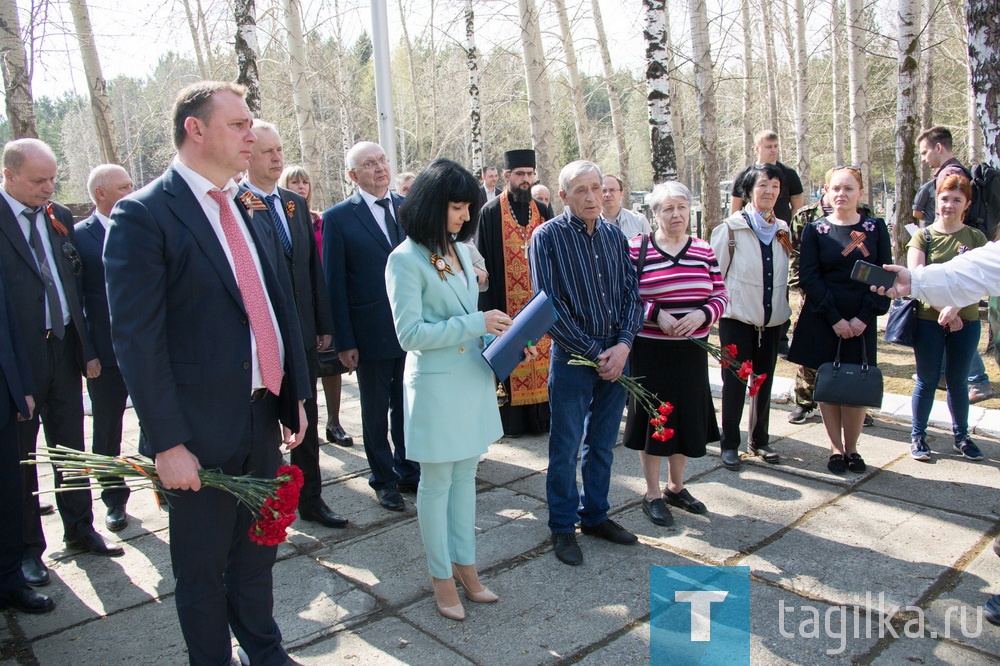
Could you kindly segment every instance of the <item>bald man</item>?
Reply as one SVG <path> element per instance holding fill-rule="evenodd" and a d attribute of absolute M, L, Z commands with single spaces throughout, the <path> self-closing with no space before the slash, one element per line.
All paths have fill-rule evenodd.
<path fill-rule="evenodd" d="M 70 210 L 52 201 L 57 171 L 56 157 L 48 145 L 36 139 L 20 139 L 6 143 L 3 152 L 3 187 L 0 191 L 0 262 L 14 305 L 14 309 L 34 379 L 36 412 L 31 419 L 18 423 L 18 441 L 22 461 L 35 451 L 39 426 L 43 426 L 48 446 L 62 445 L 80 451 L 84 450 L 82 376 L 99 373 L 99 363 L 84 322 L 82 303 L 76 280 L 82 270 Z M 93 529 L 93 513 L 89 486 L 76 491 L 57 493 L 56 499 L 68 548 L 108 555 L 123 555 L 121 547 L 110 545 Z M 39 514 L 36 467 L 26 465 L 22 474 L 25 502 L 23 574 L 28 584 L 38 587 L 51 582 L 42 558 L 46 543 Z M 60 473 L 55 476 L 56 486 L 64 486 Z"/>
<path fill-rule="evenodd" d="M 133 182 L 127 171 L 119 165 L 106 164 L 95 167 L 90 173 L 87 188 L 95 209 L 92 215 L 75 226 L 77 245 L 83 265 L 81 284 L 87 329 L 98 357 L 96 366 L 87 378 L 88 393 L 92 402 L 93 426 L 92 437 L 94 454 L 120 456 L 123 427 L 122 423 L 128 395 L 113 349 L 103 261 L 103 247 L 106 232 L 110 224 L 110 214 L 115 204 L 133 191 Z M 114 532 L 124 529 L 128 523 L 126 508 L 129 492 L 120 477 L 107 477 L 101 479 L 103 501 L 107 510 L 105 523 L 108 529 Z"/>

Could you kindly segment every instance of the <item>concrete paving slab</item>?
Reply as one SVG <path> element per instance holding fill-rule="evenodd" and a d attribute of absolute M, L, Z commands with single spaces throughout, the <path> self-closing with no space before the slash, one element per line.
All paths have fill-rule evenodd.
<path fill-rule="evenodd" d="M 604 666 L 612 663 L 618 665 L 634 664 L 638 665 L 650 663 L 650 633 L 648 619 L 647 621 L 638 622 L 635 627 L 601 647 L 595 650 L 576 663 L 586 666 Z"/>
<path fill-rule="evenodd" d="M 444 647 L 440 642 L 416 628 L 393 617 L 362 625 L 349 631 L 342 631 L 309 646 L 293 652 L 291 656 L 297 661 L 308 666 L 328 666 L 332 664 L 348 664 L 362 666 L 376 666 L 414 664 L 425 666 L 451 666 L 471 663 L 458 654 Z"/>
<path fill-rule="evenodd" d="M 878 656 L 876 663 L 882 664 L 901 665 L 920 664 L 924 666 L 980 666 L 996 662 L 990 655 L 984 654 L 951 642 L 926 638 L 910 638 L 900 637 Z"/>
<path fill-rule="evenodd" d="M 853 610 L 836 607 L 821 602 L 805 599 L 783 589 L 751 580 L 751 664 L 755 666 L 770 666 L 774 664 L 818 664 L 830 660 L 834 663 L 857 663 L 857 659 L 872 649 L 877 641 L 877 635 L 866 639 L 863 630 L 855 637 L 853 628 L 854 616 Z M 820 619 L 818 626 L 812 624 L 814 610 Z"/>
<path fill-rule="evenodd" d="M 361 621 L 377 610 L 377 602 L 372 596 L 355 587 L 328 567 L 307 556 L 300 556 L 279 562 L 274 566 L 274 616 L 282 632 L 283 644 L 288 648 L 303 645 L 333 632 Z"/>
<path fill-rule="evenodd" d="M 430 592 L 426 560 L 417 520 L 383 528 L 375 533 L 348 543 L 313 553 L 315 558 L 372 594 L 389 607 L 405 605 Z M 482 572 L 509 560 L 513 554 L 532 550 L 546 543 L 550 537 L 541 503 L 536 499 L 500 488 L 479 494 L 477 498 L 477 565 Z M 391 569 L 392 575 L 382 577 L 381 573 Z"/>
<path fill-rule="evenodd" d="M 842 490 L 825 483 L 748 467 L 740 471 L 738 482 L 734 473 L 724 469 L 713 471 L 688 487 L 694 496 L 705 503 L 709 510 L 707 515 L 695 515 L 671 506 L 675 522 L 670 529 L 653 525 L 638 507 L 615 517 L 627 529 L 651 539 L 660 546 L 710 563 L 719 564 L 757 545 L 809 511 L 835 498 Z"/>
<path fill-rule="evenodd" d="M 538 436 L 511 438 L 505 437 L 490 446 L 486 455 L 479 465 L 478 481 L 497 485 L 505 485 L 517 480 L 545 470 L 548 464 L 548 435 L 538 435 Z"/>
<path fill-rule="evenodd" d="M 356 537 L 359 533 L 378 526 L 411 520 L 416 517 L 414 495 L 403 495 L 406 508 L 403 512 L 388 511 L 379 505 L 374 491 L 368 484 L 367 475 L 345 479 L 340 482 L 324 487 L 323 498 L 332 510 L 351 521 L 347 529 L 326 529 L 313 523 L 305 523 L 301 520 L 295 523 L 295 529 L 310 534 L 324 534 L 324 538 L 340 541 Z"/>
<path fill-rule="evenodd" d="M 882 591 L 887 604 L 913 605 L 952 566 L 974 547 L 992 525 L 985 521 L 913 505 L 856 491 L 822 510 L 738 564 L 751 566 L 754 574 L 805 596 L 820 599 L 839 605 L 864 603 L 866 590 L 875 597 Z"/>
<path fill-rule="evenodd" d="M 1000 558 L 993 552 L 992 544 L 988 543 L 980 554 L 960 573 L 954 587 L 941 592 L 928 606 L 925 616 L 929 631 L 935 631 L 939 637 L 948 637 L 951 641 L 963 644 L 982 652 L 993 655 L 1000 661 L 1000 629 L 980 618 L 981 608 L 990 597 L 1000 592 Z"/>
<path fill-rule="evenodd" d="M 41 591 L 51 596 L 56 604 L 56 612 L 32 617 L 30 622 L 22 621 L 22 628 L 29 639 L 63 630 L 73 626 L 162 598 L 173 593 L 174 579 L 171 572 L 169 548 L 164 535 L 148 535 L 135 539 L 126 547 L 124 556 L 111 558 L 89 554 L 81 554 L 52 563 L 49 571 L 53 582 Z"/>
<path fill-rule="evenodd" d="M 464 622 L 455 623 L 440 616 L 434 607 L 433 596 L 402 610 L 403 617 L 473 661 L 480 663 L 535 664 L 552 662 L 571 657 L 649 614 L 649 567 L 653 565 L 686 565 L 693 561 L 648 545 L 620 546 L 589 537 L 579 537 L 584 554 L 584 564 L 574 567 L 562 565 L 549 550 L 524 564 L 483 579 L 485 584 L 502 596 L 497 604 L 465 604 L 467 616 Z"/>
<path fill-rule="evenodd" d="M 907 456 L 890 464 L 878 474 L 863 484 L 864 491 L 972 515 L 976 515 L 988 520 L 994 520 L 1000 516 L 1000 496 L 995 485 L 1000 477 L 1000 461 L 991 458 L 976 462 L 951 454 L 951 436 L 942 438 L 936 438 L 931 447 L 935 452 L 930 461 L 918 462 Z M 984 441 L 984 452 L 997 450 L 992 443 L 987 447 Z"/>
<path fill-rule="evenodd" d="M 974 434 L 997 438 L 1000 437 L 1000 411 L 996 410 L 986 410 L 983 418 L 979 420 L 974 429 Z"/>

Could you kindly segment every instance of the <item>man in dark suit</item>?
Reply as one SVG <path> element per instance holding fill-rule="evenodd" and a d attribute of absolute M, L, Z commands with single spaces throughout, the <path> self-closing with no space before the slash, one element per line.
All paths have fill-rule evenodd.
<path fill-rule="evenodd" d="M 480 187 L 480 208 L 486 203 L 502 193 L 502 188 L 498 187 L 499 177 L 499 173 L 497 168 L 493 166 L 485 166 L 481 171 L 480 176 L 482 183 Z"/>
<path fill-rule="evenodd" d="M 88 377 L 87 384 L 92 407 L 93 423 L 92 447 L 95 454 L 120 456 L 123 428 L 123 421 L 128 395 L 113 349 L 103 261 L 103 247 L 112 209 L 119 200 L 133 191 L 133 183 L 127 171 L 119 165 L 106 164 L 93 168 L 88 179 L 88 191 L 96 208 L 92 215 L 75 226 L 77 245 L 83 265 L 81 284 L 87 328 L 98 357 L 99 373 Z M 107 509 L 105 524 L 113 533 L 124 529 L 128 523 L 126 505 L 130 492 L 120 477 L 101 478 L 103 501 Z"/>
<path fill-rule="evenodd" d="M 290 663 L 273 616 L 272 570 L 277 548 L 251 543 L 248 532 L 254 518 L 233 496 L 215 488 L 202 488 L 198 469 L 217 468 L 225 474 L 272 478 L 281 462 L 282 422 L 286 446 L 293 449 L 301 440 L 306 421 L 301 401 L 311 396 L 300 330 L 286 270 L 278 270 L 262 249 L 268 242 L 251 221 L 232 176 L 246 169 L 255 137 L 243 86 L 205 80 L 180 91 L 173 112 L 174 161 L 162 176 L 116 205 L 106 239 L 104 256 L 114 346 L 119 365 L 141 425 L 139 451 L 155 459 L 157 474 L 170 495 L 169 534 L 178 616 L 192 664 L 228 664 L 232 654 L 230 628 L 252 663 L 267 666 Z"/>
<path fill-rule="evenodd" d="M 346 158 L 349 177 L 359 185 L 355 195 L 324 212 L 323 261 L 334 317 L 334 342 L 341 361 L 352 372 L 357 369 L 359 386 L 365 451 L 371 470 L 369 481 L 382 507 L 400 512 L 406 508 L 399 492 L 415 492 L 419 476 L 419 464 L 406 460 L 403 433 L 403 370 L 405 355 L 397 339 L 385 285 L 385 268 L 389 254 L 405 237 L 398 220 L 398 209 L 403 198 L 389 192 L 391 178 L 389 162 L 382 148 L 373 142 L 359 142 L 348 151 Z M 390 448 L 388 436 L 390 428 L 395 451 Z"/>
<path fill-rule="evenodd" d="M 319 369 L 318 353 L 331 344 L 333 325 L 329 299 L 309 211 L 304 197 L 276 186 L 284 167 L 282 142 L 276 126 L 256 119 L 252 128 L 257 138 L 253 146 L 247 177 L 241 183 L 241 188 L 249 191 L 268 208 L 254 212 L 254 220 L 261 230 L 277 240 L 275 254 L 287 268 L 290 275 L 308 367 L 311 387 L 315 387 Z M 332 528 L 345 528 L 348 520 L 332 512 L 321 497 L 322 481 L 319 462 L 318 409 L 315 394 L 304 402 L 308 424 L 302 444 L 291 452 L 291 462 L 301 468 L 305 480 L 299 499 L 299 514 L 303 519 Z"/>
<path fill-rule="evenodd" d="M 76 278 L 83 268 L 75 244 L 72 216 L 67 208 L 50 201 L 57 171 L 56 159 L 48 145 L 36 139 L 21 139 L 7 143 L 3 153 L 4 183 L 0 195 L 0 263 L 10 293 L 33 376 L 37 411 L 32 419 L 18 423 L 19 450 L 23 461 L 35 450 L 40 417 L 48 446 L 63 445 L 80 451 L 84 450 L 82 374 L 96 375 L 101 369 L 87 332 Z M 89 484 L 82 483 L 79 491 L 61 492 L 55 495 L 68 547 L 106 555 L 123 555 L 122 548 L 108 544 L 94 529 Z M 39 499 L 32 494 L 38 487 L 36 467 L 24 466 L 22 476 L 24 499 L 24 550 L 23 573 L 28 583 L 36 587 L 49 584 L 49 572 L 41 560 L 46 544 L 39 513 Z M 54 478 L 58 487 L 64 485 L 60 473 Z"/>
<path fill-rule="evenodd" d="M 0 271 L 0 395 L 0 492 L 0 611 L 12 607 L 26 613 L 45 613 L 54 609 L 54 602 L 47 596 L 36 591 L 26 583 L 22 573 L 23 545 L 23 501 L 20 462 L 18 451 L 18 421 L 32 419 L 34 409 L 32 372 L 21 340 L 12 300 Z"/>

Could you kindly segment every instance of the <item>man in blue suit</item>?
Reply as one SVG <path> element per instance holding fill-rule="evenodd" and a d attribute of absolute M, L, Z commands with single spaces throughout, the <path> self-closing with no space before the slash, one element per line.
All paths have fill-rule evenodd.
<path fill-rule="evenodd" d="M 389 161 L 379 144 L 365 141 L 357 144 L 348 151 L 346 161 L 349 176 L 359 187 L 354 195 L 326 211 L 323 217 L 323 262 L 334 318 L 334 345 L 342 362 L 350 372 L 358 371 L 364 445 L 371 472 L 369 482 L 382 506 L 388 510 L 401 511 L 406 508 L 399 492 L 416 492 L 420 465 L 406 459 L 403 429 L 403 374 L 405 354 L 397 340 L 385 284 L 385 269 L 389 254 L 405 237 L 399 222 L 398 208 L 403 198 L 389 192 L 391 177 Z M 388 437 L 390 430 L 395 451 L 391 450 Z"/>
<path fill-rule="evenodd" d="M 98 454 L 116 456 L 120 455 L 123 429 L 122 423 L 128 396 L 126 386 L 119 370 L 112 343 L 103 258 L 103 248 L 106 231 L 110 224 L 110 214 L 115 204 L 133 191 L 133 182 L 125 169 L 115 164 L 106 164 L 93 168 L 88 179 L 88 192 L 96 207 L 91 216 L 75 225 L 77 245 L 83 265 L 81 283 L 86 325 L 98 358 L 97 370 L 88 374 L 87 383 L 93 417 L 93 451 Z M 103 486 L 102 499 L 107 509 L 106 527 L 116 533 L 128 525 L 126 505 L 130 492 L 119 476 L 100 479 Z"/>
<path fill-rule="evenodd" d="M 178 615 L 192 664 L 228 664 L 232 654 L 230 628 L 252 663 L 264 666 L 292 663 L 281 644 L 281 634 L 273 618 L 272 570 L 277 549 L 250 542 L 248 531 L 255 517 L 230 494 L 200 485 L 199 468 L 214 468 L 226 474 L 273 478 L 281 462 L 282 422 L 285 426 L 284 441 L 290 449 L 299 444 L 306 422 L 301 402 L 311 395 L 301 336 L 287 272 L 278 270 L 263 248 L 266 243 L 251 220 L 232 177 L 247 168 L 255 136 L 243 86 L 203 80 L 180 91 L 174 108 L 172 129 L 177 156 L 162 176 L 115 206 L 104 254 L 114 348 L 141 426 L 140 452 L 155 458 L 157 475 L 171 493 L 169 535 Z"/>

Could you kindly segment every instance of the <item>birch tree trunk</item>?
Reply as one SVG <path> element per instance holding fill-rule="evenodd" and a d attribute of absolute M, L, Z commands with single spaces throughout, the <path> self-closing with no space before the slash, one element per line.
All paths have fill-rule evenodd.
<path fill-rule="evenodd" d="M 835 165 L 845 164 L 844 137 L 844 127 L 841 112 L 846 86 L 843 77 L 843 38 L 842 33 L 843 25 L 840 9 L 840 0 L 831 0 L 831 45 L 832 93 L 832 139 L 835 161 Z"/>
<path fill-rule="evenodd" d="M 750 0 L 742 0 L 741 5 L 743 56 L 742 109 L 742 121 L 744 157 L 747 164 L 755 162 L 753 139 L 754 132 L 751 121 L 752 105 L 752 89 L 753 73 L 752 61 L 753 57 L 752 48 L 752 25 L 750 11 Z"/>
<path fill-rule="evenodd" d="M 669 14 L 666 10 L 665 2 L 663 16 L 664 22 L 664 44 L 666 52 L 666 70 L 669 82 L 670 104 L 670 117 L 671 133 L 674 146 L 676 168 L 679 179 L 684 171 L 685 165 L 683 119 L 681 108 L 677 78 L 671 75 L 676 72 Z"/>
<path fill-rule="evenodd" d="M 4 87 L 5 107 L 11 139 L 26 138 L 38 138 L 31 88 L 31 76 L 27 66 L 27 60 L 21 33 L 15 0 L 0 0 L 0 67 L 2 71 Z"/>
<path fill-rule="evenodd" d="M 774 36 L 775 28 L 771 11 L 771 0 L 762 0 L 761 3 L 763 23 L 761 33 L 764 42 L 765 52 L 765 70 L 771 129 L 780 135 L 777 105 L 776 64 L 776 59 L 774 47 Z"/>
<path fill-rule="evenodd" d="M 346 74 L 344 68 L 345 49 L 342 37 L 339 4 L 339 0 L 333 0 L 334 10 L 334 15 L 338 20 L 334 21 L 334 35 L 337 45 L 337 54 L 335 71 L 340 123 L 341 152 L 342 164 L 346 166 L 346 155 L 353 143 L 353 135 L 350 122 L 350 117 L 347 110 L 347 101 Z M 341 196 L 345 199 L 349 197 L 354 189 L 354 183 L 349 179 L 346 168 L 340 170 L 338 181 L 340 184 Z"/>
<path fill-rule="evenodd" d="M 806 43 L 806 21 L 804 0 L 795 0 L 795 55 L 796 75 L 795 79 L 796 101 L 796 126 L 797 168 L 801 180 L 809 188 L 811 179 L 810 172 L 808 132 L 809 132 L 807 85 L 808 87 L 808 57 Z"/>
<path fill-rule="evenodd" d="M 429 153 L 433 157 L 437 157 L 439 148 L 438 137 L 438 106 L 437 102 L 438 82 L 437 70 L 438 66 L 435 44 L 435 12 L 436 4 L 435 0 L 429 0 L 430 9 L 429 18 L 429 25 L 433 27 L 429 32 L 429 61 L 431 69 L 429 78 L 430 82 L 431 131 Z"/>
<path fill-rule="evenodd" d="M 907 243 L 910 235 L 905 231 L 905 225 L 912 221 L 911 210 L 917 187 L 917 177 L 915 139 L 919 125 L 919 65 L 920 45 L 919 41 L 921 0 L 899 0 L 897 11 L 897 68 L 898 76 L 896 125 L 895 132 L 896 181 L 895 194 L 895 225 L 893 231 L 893 255 L 896 262 L 905 261 Z"/>
<path fill-rule="evenodd" d="M 719 168 L 717 154 L 716 106 L 713 76 L 713 69 L 708 32 L 708 22 L 706 0 L 691 0 L 689 4 L 694 71 L 695 75 L 701 161 L 701 197 L 703 224 L 707 236 L 720 222 Z"/>
<path fill-rule="evenodd" d="M 206 60 L 206 65 L 209 77 L 214 76 L 215 68 L 215 64 L 211 41 L 206 19 L 202 6 L 201 0 L 196 0 L 197 13 L 197 17 L 201 27 L 201 36 L 203 40 L 203 48 Z"/>
<path fill-rule="evenodd" d="M 968 49 L 970 76 L 976 109 L 983 140 L 983 150 L 985 161 L 995 168 L 1000 168 L 1000 23 L 997 19 L 1000 14 L 1000 0 L 978 0 L 967 5 Z"/>
<path fill-rule="evenodd" d="M 418 162 L 423 163 L 423 117 L 421 106 L 421 96 L 417 88 L 417 77 L 414 53 L 407 29 L 407 18 L 404 11 L 403 1 L 399 0 L 398 4 L 400 12 L 403 39 L 407 53 L 407 60 L 412 98 L 412 107 L 415 123 L 415 141 L 417 145 L 416 158 Z"/>
<path fill-rule="evenodd" d="M 552 115 L 550 85 L 547 74 L 538 16 L 533 0 L 518 0 L 521 28 L 520 34 L 524 55 L 529 116 L 533 144 L 536 155 L 536 169 L 539 181 L 550 187 L 557 186 L 558 169 L 555 156 L 555 135 Z M 557 200 L 553 197 L 553 204 L 558 204 Z"/>
<path fill-rule="evenodd" d="M 934 71 L 934 57 L 930 50 L 936 39 L 936 0 L 927 0 L 925 28 L 926 40 L 926 51 L 923 55 L 923 102 L 921 124 L 922 129 L 930 128 L 933 124 Z M 924 182 L 932 178 L 929 166 L 921 161 L 921 172 L 920 181 Z"/>
<path fill-rule="evenodd" d="M 847 0 L 849 93 L 850 116 L 851 162 L 861 168 L 868 179 L 862 201 L 870 201 L 872 175 L 870 168 L 867 121 L 866 72 L 865 48 L 867 44 L 864 22 L 864 0 Z"/>
<path fill-rule="evenodd" d="M 478 66 L 478 53 L 475 41 L 475 24 L 472 0 L 464 0 L 464 12 L 466 28 L 466 42 L 467 64 L 469 72 L 470 140 L 471 161 L 473 173 L 481 175 L 484 164 L 482 145 Z"/>
<path fill-rule="evenodd" d="M 313 199 L 319 202 L 328 201 L 325 183 L 318 175 L 323 172 L 321 140 L 316 121 L 316 113 L 310 89 L 300 0 L 283 0 L 283 12 L 288 44 L 289 60 L 289 72 L 292 88 L 292 99 L 294 106 L 302 160 L 310 174 L 318 174 L 312 177 L 312 185 Z"/>
<path fill-rule="evenodd" d="M 650 132 L 653 185 L 669 180 L 677 180 L 677 165 L 671 121 L 670 75 L 667 67 L 666 32 L 666 17 L 664 0 L 643 0 L 646 16 L 644 34 L 646 42 L 646 62 L 647 102 Z"/>
<path fill-rule="evenodd" d="M 257 64 L 258 46 L 256 32 L 255 0 L 234 0 L 233 6 L 236 25 L 235 46 L 238 68 L 237 82 L 247 87 L 246 102 L 251 113 L 255 117 L 261 113 L 261 99 L 259 75 Z"/>
<path fill-rule="evenodd" d="M 183 0 L 184 9 L 189 29 L 193 42 L 199 73 L 202 79 L 208 79 L 208 75 L 202 51 L 200 37 L 198 31 L 195 14 L 192 12 L 189 0 Z"/>
<path fill-rule="evenodd" d="M 614 80 L 614 75 L 610 53 L 600 9 L 599 0 L 592 0 L 593 19 L 595 23 L 609 99 L 613 128 L 618 156 L 618 165 L 619 177 L 625 181 L 629 180 L 629 168 L 628 151 L 624 124 L 618 87 Z"/>
<path fill-rule="evenodd" d="M 102 162 L 120 164 L 114 128 L 114 121 L 107 92 L 107 82 L 104 78 L 89 16 L 86 0 L 70 0 L 69 4 L 76 32 L 88 85 L 90 99 Z"/>
<path fill-rule="evenodd" d="M 565 0 L 554 0 L 560 26 L 560 31 L 573 102 L 572 109 L 578 147 L 580 158 L 588 160 L 592 159 L 589 142 L 589 133 L 587 125 L 587 118 L 582 85 L 573 40 L 572 33 L 566 9 Z"/>

